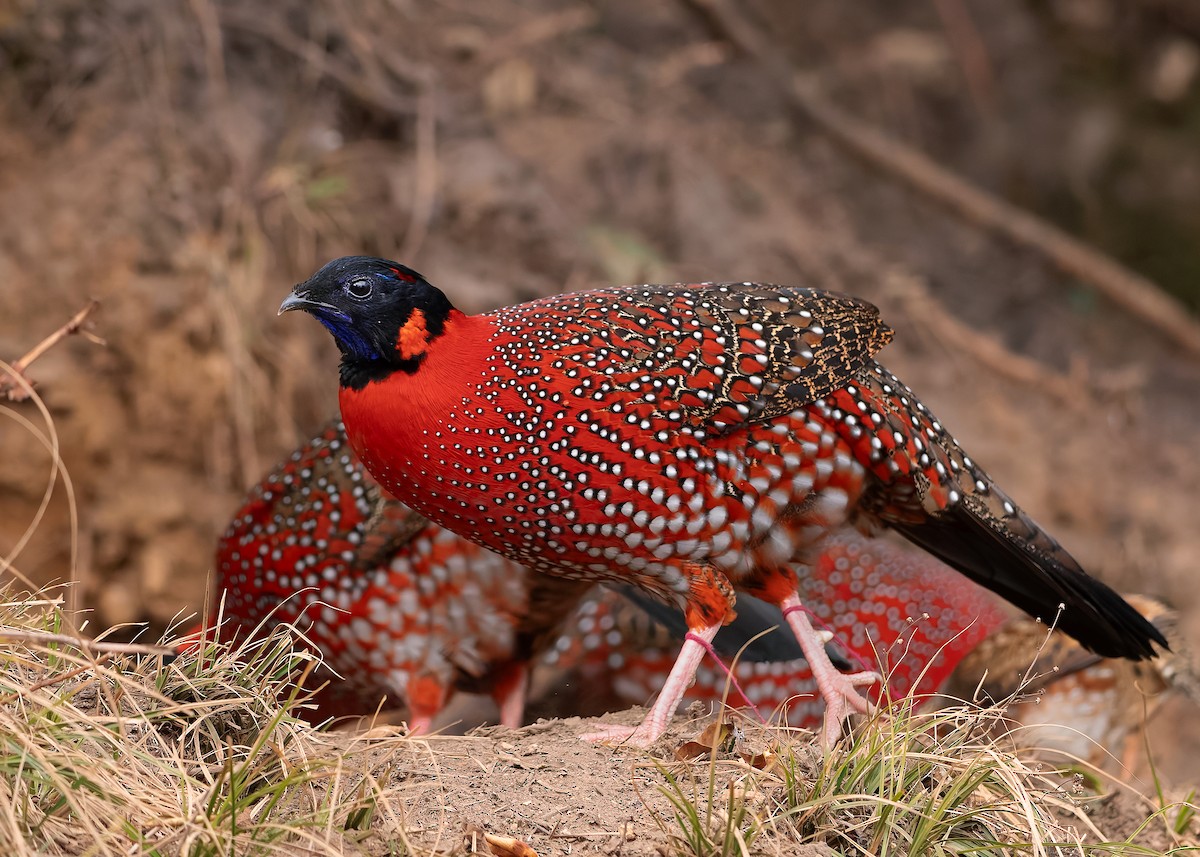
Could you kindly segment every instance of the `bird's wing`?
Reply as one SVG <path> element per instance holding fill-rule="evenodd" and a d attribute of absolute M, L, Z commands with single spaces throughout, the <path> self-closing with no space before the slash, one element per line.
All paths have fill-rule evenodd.
<path fill-rule="evenodd" d="M 1057 622 L 1057 627 L 1100 656 L 1143 659 L 1155 656 L 1152 642 L 1167 647 L 1166 637 L 1106 585 L 1087 575 L 1067 551 L 1003 492 L 980 466 L 969 457 L 936 418 L 898 378 L 875 362 L 845 388 L 831 395 L 823 407 L 871 473 L 859 505 L 917 545 L 1038 619 Z M 864 425 L 869 419 L 875 430 L 852 436 L 836 414 L 853 413 Z"/>
<path fill-rule="evenodd" d="M 1148 658 L 1155 655 L 1151 640 L 1167 647 L 1165 636 L 1107 586 L 1086 574 L 1065 551 L 1043 551 L 1037 544 L 1013 534 L 1002 522 L 982 511 L 981 505 L 968 500 L 931 514 L 924 522 L 892 524 L 905 537 L 1036 618 L 1052 623 L 1096 653 L 1106 657 Z"/>
<path fill-rule="evenodd" d="M 546 355 L 555 368 L 577 382 L 576 395 L 595 398 L 600 409 L 618 401 L 630 422 L 652 417 L 655 422 L 703 429 L 719 434 L 785 414 L 848 383 L 893 336 L 873 305 L 858 299 L 820 290 L 751 283 L 723 283 L 669 286 L 639 286 L 559 295 L 497 312 L 499 324 L 556 326 Z"/>

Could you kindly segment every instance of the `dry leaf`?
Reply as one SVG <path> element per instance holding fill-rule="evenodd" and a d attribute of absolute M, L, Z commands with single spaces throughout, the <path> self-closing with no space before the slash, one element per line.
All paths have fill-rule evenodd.
<path fill-rule="evenodd" d="M 762 752 L 754 754 L 745 753 L 741 754 L 741 758 L 750 766 L 760 770 L 770 772 L 778 763 L 778 759 L 777 754 L 770 750 L 766 750 Z"/>
<path fill-rule="evenodd" d="M 525 842 L 511 837 L 496 835 L 484 832 L 483 837 L 491 852 L 498 857 L 538 857 L 536 851 Z"/>
<path fill-rule="evenodd" d="M 710 723 L 701 733 L 696 740 L 685 742 L 676 749 L 674 754 L 676 759 L 680 761 L 690 761 L 710 754 L 714 749 L 731 752 L 736 739 L 734 726 L 730 720 L 722 719 Z"/>
<path fill-rule="evenodd" d="M 682 761 L 690 761 L 698 759 L 708 755 L 712 752 L 712 748 L 696 741 L 688 741 L 678 746 L 674 752 L 675 760 Z"/>
<path fill-rule="evenodd" d="M 710 748 L 720 748 L 730 744 L 735 732 L 732 721 L 722 718 L 711 723 L 703 730 L 697 740 Z"/>

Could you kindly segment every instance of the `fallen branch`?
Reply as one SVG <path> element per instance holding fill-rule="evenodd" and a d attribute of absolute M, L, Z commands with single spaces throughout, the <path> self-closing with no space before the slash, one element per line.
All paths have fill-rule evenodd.
<path fill-rule="evenodd" d="M 769 42 L 743 14 L 734 10 L 729 0 L 686 0 L 720 35 L 764 66 L 771 77 L 783 86 L 796 107 L 825 132 L 860 157 L 931 198 L 1020 245 L 1035 250 L 1062 271 L 1086 283 L 1120 307 L 1159 330 L 1192 355 L 1200 356 L 1200 324 L 1182 304 L 1162 291 L 1154 282 L 1132 271 L 1038 217 L 988 193 L 942 167 L 918 151 L 884 135 L 878 129 L 846 113 L 825 98 L 812 78 L 799 74 L 785 54 Z"/>
<path fill-rule="evenodd" d="M 951 349 L 955 354 L 967 354 L 996 375 L 1007 378 L 1027 389 L 1039 389 L 1068 406 L 1084 407 L 1090 399 L 1090 387 L 1081 379 L 1057 373 L 1035 360 L 1012 351 L 998 339 L 966 324 L 949 312 L 923 285 L 908 277 L 904 277 L 896 291 L 914 323 L 921 324 L 936 334 L 935 340 Z"/>
<path fill-rule="evenodd" d="M 70 335 L 82 333 L 94 342 L 104 345 L 104 340 L 83 329 L 83 324 L 94 310 L 99 306 L 99 301 L 92 299 L 88 304 L 63 325 L 40 342 L 31 350 L 11 365 L 11 375 L 0 379 L 0 395 L 4 395 L 9 401 L 24 401 L 29 398 L 30 392 L 34 384 L 27 374 L 28 367 L 58 342 Z"/>

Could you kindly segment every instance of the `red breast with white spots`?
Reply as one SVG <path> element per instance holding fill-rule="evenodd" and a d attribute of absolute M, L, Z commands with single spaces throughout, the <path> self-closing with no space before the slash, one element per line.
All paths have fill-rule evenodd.
<path fill-rule="evenodd" d="M 383 694 L 436 714 L 459 674 L 478 675 L 513 655 L 515 625 L 524 612 L 528 590 L 523 569 L 434 525 L 384 495 L 345 442 L 340 424 L 334 423 L 256 486 L 220 541 L 217 554 L 217 595 L 225 594 L 225 617 L 231 633 L 246 634 L 261 624 L 295 623 L 335 671 L 362 694 L 364 707 L 370 711 Z"/>

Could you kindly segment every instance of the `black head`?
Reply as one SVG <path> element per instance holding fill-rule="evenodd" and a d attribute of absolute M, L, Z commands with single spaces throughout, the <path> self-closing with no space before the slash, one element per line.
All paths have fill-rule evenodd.
<path fill-rule="evenodd" d="M 279 313 L 299 309 L 308 312 L 330 330 L 342 354 L 341 384 L 358 389 L 395 371 L 416 372 L 425 356 L 429 343 L 443 332 L 446 319 L 453 308 L 443 293 L 431 285 L 418 273 L 398 263 L 371 257 L 356 256 L 339 258 L 327 264 L 306 281 L 296 286 L 280 306 Z"/>

